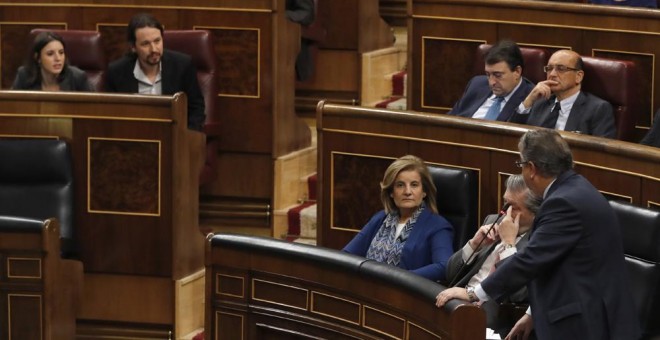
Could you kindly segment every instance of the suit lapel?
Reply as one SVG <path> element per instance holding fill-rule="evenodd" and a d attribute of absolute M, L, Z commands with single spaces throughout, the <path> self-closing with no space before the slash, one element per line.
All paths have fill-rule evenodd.
<path fill-rule="evenodd" d="M 491 95 L 492 97 L 492 92 L 488 91 L 487 92 L 479 97 L 478 96 L 479 100 L 475 100 L 469 108 L 470 109 L 464 111 L 470 115 L 467 117 L 473 117 L 476 112 L 485 102 Z"/>
<path fill-rule="evenodd" d="M 565 126 L 563 131 L 575 131 L 579 130 L 579 124 L 583 110 L 583 106 L 586 102 L 586 96 L 584 92 L 580 92 L 575 102 L 572 107 Z"/>
<path fill-rule="evenodd" d="M 547 117 L 550 113 L 551 108 L 555 100 L 555 96 L 551 96 L 548 100 L 543 101 L 539 104 L 537 108 L 532 110 L 534 112 L 530 112 L 530 116 L 527 123 L 534 126 L 540 126 L 545 121 Z"/>
<path fill-rule="evenodd" d="M 171 80 L 174 79 L 173 74 L 174 68 L 170 66 L 172 61 L 170 53 L 166 50 L 164 50 L 163 55 L 161 59 L 161 66 L 162 68 L 161 73 L 162 95 L 170 95 L 175 93 L 175 89 L 173 88 L 173 84 Z"/>
<path fill-rule="evenodd" d="M 509 121 L 511 117 L 515 111 L 517 107 L 524 98 L 520 98 L 526 96 L 525 91 L 527 87 L 526 79 L 521 77 L 521 83 L 516 90 L 511 96 L 507 102 L 497 118 L 498 121 Z M 516 105 L 513 103 L 519 103 Z"/>

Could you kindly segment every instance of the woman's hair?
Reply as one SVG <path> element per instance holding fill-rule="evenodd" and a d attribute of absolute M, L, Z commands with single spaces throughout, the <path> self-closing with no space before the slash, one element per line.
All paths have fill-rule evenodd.
<path fill-rule="evenodd" d="M 400 172 L 412 170 L 416 171 L 421 177 L 423 191 L 426 195 L 423 200 L 426 202 L 426 206 L 434 213 L 438 213 L 436 203 L 436 190 L 427 167 L 421 159 L 412 155 L 406 155 L 395 160 L 387 169 L 384 174 L 383 180 L 380 184 L 381 188 L 381 198 L 384 208 L 387 213 L 397 212 L 398 208 L 395 204 L 391 196 L 395 180 Z"/>
<path fill-rule="evenodd" d="M 65 43 L 61 36 L 53 32 L 45 31 L 38 34 L 35 38 L 29 51 L 29 54 L 25 61 L 24 66 L 27 77 L 27 83 L 28 87 L 33 87 L 42 83 L 41 67 L 40 62 L 41 52 L 46 45 L 53 41 L 59 41 L 65 49 Z M 68 66 L 68 58 L 66 58 L 61 72 L 57 77 L 58 83 L 63 78 Z"/>

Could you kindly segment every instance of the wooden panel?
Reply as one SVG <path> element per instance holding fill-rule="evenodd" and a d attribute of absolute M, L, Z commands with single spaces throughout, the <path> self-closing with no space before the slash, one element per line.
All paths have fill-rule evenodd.
<path fill-rule="evenodd" d="M 158 216 L 160 212 L 160 166 L 161 150 L 159 141 L 106 139 L 89 138 L 89 210 L 93 213 L 123 213 Z"/>
<path fill-rule="evenodd" d="M 179 95 L 168 97 L 154 96 L 27 92 L 0 92 L 0 99 L 4 112 L 0 119 L 0 134 L 10 136 L 15 134 L 39 136 L 57 136 L 70 144 L 74 172 L 76 209 L 74 213 L 81 258 L 88 276 L 85 280 L 80 319 L 109 323 L 139 323 L 183 331 L 188 324 L 175 325 L 175 309 L 185 305 L 174 303 L 174 283 L 199 271 L 203 264 L 203 239 L 197 224 L 199 189 L 195 184 L 199 174 L 203 144 L 203 135 L 186 129 L 186 124 L 175 124 L 185 120 L 185 100 Z"/>
<path fill-rule="evenodd" d="M 307 310 L 309 302 L 308 290 L 297 287 L 269 281 L 254 279 L 256 280 L 252 280 L 252 299 L 268 303 L 300 309 Z"/>
<path fill-rule="evenodd" d="M 319 133 L 319 179 L 321 186 L 319 205 L 320 244 L 331 248 L 340 249 L 355 235 L 355 230 L 340 227 L 339 223 L 355 223 L 380 209 L 376 182 L 381 178 L 384 164 L 380 165 L 373 159 L 389 160 L 407 153 L 417 155 L 428 163 L 462 167 L 479 171 L 479 220 L 496 210 L 502 205 L 503 183 L 509 174 L 519 173 L 513 162 L 519 158 L 517 148 L 518 139 L 528 128 L 521 125 L 477 120 L 445 115 L 360 108 L 325 103 L 320 109 L 318 126 L 322 127 Z M 626 200 L 642 207 L 660 201 L 660 149 L 624 142 L 566 132 L 562 132 L 572 149 L 577 171 L 582 174 L 607 197 Z M 357 195 L 360 199 L 350 200 L 350 194 Z M 350 207 L 340 202 L 349 200 Z M 372 183 L 373 188 L 370 192 L 368 183 Z"/>
<path fill-rule="evenodd" d="M 240 339 L 245 339 L 244 328 L 245 330 L 245 316 L 240 314 L 219 311 L 215 313 L 215 320 L 214 325 L 215 333 L 213 339 L 225 339 L 229 340 Z"/>
<path fill-rule="evenodd" d="M 6 275 L 8 279 L 30 279 L 37 280 L 42 279 L 42 270 L 41 272 L 42 264 L 41 257 L 32 258 L 24 257 L 7 257 L 7 273 Z"/>
<path fill-rule="evenodd" d="M 2 290 L 0 297 L 0 339 L 71 339 L 75 337 L 75 314 L 79 307 L 80 286 L 83 274 L 82 263 L 72 260 L 64 260 L 60 258 L 60 229 L 56 220 L 45 220 L 42 229 L 26 230 L 18 230 L 13 226 L 0 230 L 0 284 Z M 40 240 L 37 247 L 30 242 L 24 242 L 23 239 Z"/>
<path fill-rule="evenodd" d="M 242 96 L 259 98 L 260 94 L 259 82 L 260 30 L 252 28 L 219 28 L 210 30 L 214 38 L 217 43 L 215 52 L 218 57 L 218 87 L 220 96 Z"/>
<path fill-rule="evenodd" d="M 326 294 L 319 292 L 312 292 L 312 304 L 310 307 L 312 312 L 354 324 L 359 325 L 362 319 L 361 306 L 354 302 L 343 298 L 339 296 Z"/>
<path fill-rule="evenodd" d="M 332 174 L 329 180 L 333 183 L 334 193 L 332 200 L 333 212 L 331 228 L 338 229 L 348 229 L 357 232 L 361 229 L 375 212 L 383 209 L 380 199 L 380 182 L 386 169 L 394 158 L 382 158 L 363 155 L 334 153 L 332 160 Z"/>
<path fill-rule="evenodd" d="M 660 67 L 655 57 L 660 51 L 660 37 L 657 33 L 660 29 L 660 13 L 656 10 L 608 6 L 586 6 L 570 3 L 508 0 L 504 1 L 412 0 L 411 5 L 413 18 L 409 33 L 409 63 L 412 71 L 408 81 L 412 89 L 409 100 L 409 109 L 431 112 L 446 112 L 462 94 L 465 84 L 470 77 L 465 74 L 466 65 L 472 65 L 473 59 L 465 59 L 466 55 L 459 50 L 455 53 L 447 53 L 442 60 L 434 56 L 434 49 L 426 49 L 426 39 L 436 39 L 448 50 L 455 44 L 451 40 L 473 39 L 486 41 L 491 44 L 501 39 L 511 39 L 524 46 L 548 47 L 551 52 L 560 48 L 571 49 L 585 56 L 597 56 L 635 61 L 639 67 L 640 84 L 633 90 L 639 93 L 641 108 L 637 115 L 637 137 L 641 138 L 652 121 L 652 114 L 658 109 L 660 101 L 660 79 L 656 76 Z M 440 78 L 435 72 L 425 72 L 430 63 L 434 63 L 433 67 L 438 68 L 448 65 Z M 429 82 L 428 75 L 436 77 L 437 81 Z M 429 95 L 433 95 L 434 102 L 429 103 Z"/>
<path fill-rule="evenodd" d="M 370 329 L 376 330 L 382 334 L 397 339 L 403 339 L 405 335 L 405 326 L 406 324 L 405 319 L 398 317 L 393 314 L 380 309 L 364 306 L 364 327 Z"/>
<path fill-rule="evenodd" d="M 116 322 L 148 323 L 166 325 L 172 325 L 174 321 L 174 298 L 173 281 L 167 278 L 162 278 L 96 274 L 86 273 L 84 278 L 83 293 L 83 304 L 78 318 L 89 320 L 112 320 Z"/>
<path fill-rule="evenodd" d="M 43 330 L 43 320 L 42 295 L 38 294 L 10 294 L 7 295 L 8 321 L 8 327 L 7 329 L 8 339 L 41 339 Z"/>
<path fill-rule="evenodd" d="M 359 269 L 360 264 L 351 255 L 339 252 L 328 253 L 318 248 L 311 249 L 295 244 L 246 236 L 244 243 L 220 244 L 210 241 L 207 250 L 207 271 L 214 275 L 207 275 L 206 332 L 213 335 L 211 339 L 228 339 L 227 333 L 232 334 L 232 339 L 242 337 L 253 339 L 273 338 L 282 339 L 316 338 L 331 339 L 381 339 L 385 338 L 404 339 L 483 339 L 485 332 L 485 315 L 482 310 L 471 305 L 458 302 L 439 310 L 422 295 L 428 294 L 383 278 L 384 273 L 364 272 Z M 241 301 L 226 295 L 213 294 L 218 279 L 242 274 L 245 280 L 254 282 L 253 296 Z M 445 288 L 435 283 L 428 282 L 429 286 L 421 285 L 433 291 Z M 237 332 L 239 327 L 246 331 L 241 334 Z M 398 274 L 414 275 L 406 271 Z M 306 297 L 311 295 L 311 301 L 307 303 Z"/>
<path fill-rule="evenodd" d="M 457 84 L 464 83 L 473 73 L 473 63 L 465 62 L 474 59 L 475 52 L 480 44 L 486 43 L 483 41 L 475 41 L 445 40 L 437 38 L 428 37 L 424 37 L 422 42 L 424 53 L 424 59 L 421 65 L 422 86 L 423 92 L 421 99 L 423 108 L 443 108 L 450 109 L 457 100 L 462 95 L 463 91 L 456 87 L 439 91 L 444 88 L 444 84 L 448 82 Z M 450 60 L 457 61 L 463 61 L 459 63 L 451 63 Z"/>

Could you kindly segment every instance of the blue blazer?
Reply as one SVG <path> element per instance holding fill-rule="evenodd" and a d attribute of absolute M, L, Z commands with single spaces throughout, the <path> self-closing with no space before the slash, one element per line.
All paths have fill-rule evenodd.
<path fill-rule="evenodd" d="M 444 280 L 447 261 L 453 253 L 453 228 L 447 220 L 438 214 L 433 213 L 427 208 L 423 210 L 404 245 L 399 266 L 414 273 L 434 281 Z M 387 216 L 384 210 L 376 213 L 355 237 L 344 247 L 343 251 L 364 257 L 371 243 Z"/>
<path fill-rule="evenodd" d="M 482 75 L 474 77 L 470 80 L 462 97 L 447 114 L 471 118 L 483 103 L 493 94 L 488 84 L 488 80 L 485 75 Z M 512 95 L 502 109 L 497 119 L 499 121 L 509 121 L 512 116 L 520 104 L 532 90 L 534 86 L 532 82 L 523 77 L 522 82 L 516 91 Z"/>
<path fill-rule="evenodd" d="M 551 186 L 534 221 L 528 245 L 523 253 L 518 253 L 510 257 L 482 282 L 482 287 L 491 298 L 499 299 L 509 292 L 513 292 L 523 285 L 527 284 L 536 334 L 539 339 L 638 339 L 640 335 L 639 320 L 633 304 L 628 284 L 620 228 L 617 217 L 607 201 L 585 178 L 571 170 L 561 174 Z"/>
<path fill-rule="evenodd" d="M 564 129 L 566 131 L 578 131 L 583 134 L 591 135 L 608 138 L 616 138 L 617 133 L 613 111 L 611 104 L 594 95 L 581 91 L 572 107 Z M 525 115 L 516 114 L 511 121 L 536 126 L 541 126 L 545 119 L 550 113 L 555 101 L 555 96 L 551 96 L 548 100 L 538 100 L 533 104 L 529 114 Z"/>

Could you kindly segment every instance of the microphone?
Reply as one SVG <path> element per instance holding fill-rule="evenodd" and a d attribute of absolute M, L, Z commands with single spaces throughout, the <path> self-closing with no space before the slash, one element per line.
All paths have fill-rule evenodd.
<path fill-rule="evenodd" d="M 494 222 L 490 225 L 484 236 L 477 245 L 476 247 L 466 261 L 462 263 L 461 267 L 458 272 L 454 279 L 450 282 L 449 287 L 453 287 L 457 282 L 461 278 L 463 269 L 465 269 L 465 265 L 470 262 L 476 253 L 478 249 L 480 249 L 481 245 L 490 233 L 496 224 L 500 222 L 503 217 L 507 214 L 507 211 L 510 206 L 510 203 L 506 202 L 503 206 Z"/>
<path fill-rule="evenodd" d="M 496 220 L 491 226 L 490 228 L 492 228 L 495 224 L 500 222 L 503 217 L 507 214 L 507 211 L 511 205 L 510 203 L 506 202 L 498 214 L 498 216 Z"/>

